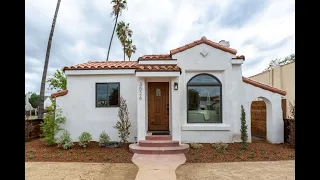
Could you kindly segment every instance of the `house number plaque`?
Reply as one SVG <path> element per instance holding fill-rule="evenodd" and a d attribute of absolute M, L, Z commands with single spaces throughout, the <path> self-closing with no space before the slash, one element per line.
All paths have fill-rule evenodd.
<path fill-rule="evenodd" d="M 139 89 L 139 100 L 142 100 L 142 82 L 140 82 Z"/>

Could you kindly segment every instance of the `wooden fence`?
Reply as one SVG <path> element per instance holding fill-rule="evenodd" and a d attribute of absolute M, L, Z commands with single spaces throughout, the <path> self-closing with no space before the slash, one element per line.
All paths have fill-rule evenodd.
<path fill-rule="evenodd" d="M 252 136 L 257 136 L 259 137 L 266 138 L 266 105 L 264 101 L 253 101 L 251 105 L 251 132 Z"/>
<path fill-rule="evenodd" d="M 41 132 L 40 127 L 40 123 L 43 122 L 43 119 L 34 119 L 30 120 L 25 120 L 25 135 L 28 140 L 35 138 L 41 137 L 40 136 Z M 31 128 L 29 131 L 28 127 L 30 123 L 31 124 Z"/>
<path fill-rule="evenodd" d="M 267 111 L 265 102 L 263 101 L 253 101 L 251 105 L 251 132 L 253 136 L 257 136 L 259 137 L 266 138 L 266 111 Z M 285 119 L 287 118 L 287 106 L 286 99 L 281 99 L 283 115 L 284 127 L 284 142 L 288 142 L 289 136 L 289 132 L 290 130 L 288 128 L 290 124 L 290 121 L 292 125 L 292 123 L 289 119 Z M 293 122 L 293 126 L 294 126 L 294 122 Z"/>

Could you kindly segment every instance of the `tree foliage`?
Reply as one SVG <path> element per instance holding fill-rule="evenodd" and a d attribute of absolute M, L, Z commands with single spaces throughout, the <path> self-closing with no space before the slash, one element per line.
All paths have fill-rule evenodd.
<path fill-rule="evenodd" d="M 241 138 L 242 142 L 241 141 L 242 149 L 246 149 L 248 144 L 247 142 L 248 138 L 247 130 L 246 119 L 246 113 L 245 113 L 243 105 L 241 105 L 241 119 L 240 117 L 241 123 L 241 128 L 240 130 L 241 134 Z"/>
<path fill-rule="evenodd" d="M 292 55 L 287 56 L 283 59 L 277 59 L 279 58 L 270 61 L 269 65 L 268 66 L 265 70 L 269 70 L 277 66 L 285 65 L 292 62 L 295 62 L 295 54 L 290 54 Z"/>
<path fill-rule="evenodd" d="M 56 140 L 55 136 L 56 136 L 58 132 L 62 130 L 62 128 L 60 128 L 60 125 L 65 123 L 66 122 L 66 118 L 63 116 L 62 115 L 62 111 L 60 108 L 56 108 L 56 104 L 54 101 L 51 106 L 49 106 L 46 108 L 47 112 L 44 116 L 43 121 L 40 125 L 40 130 L 41 128 L 42 132 L 41 136 L 45 138 L 44 139 L 45 141 L 47 146 L 55 145 L 57 140 Z"/>
<path fill-rule="evenodd" d="M 40 95 L 35 94 L 37 93 L 32 93 L 32 94 L 29 99 L 29 102 L 33 108 L 37 108 L 40 104 Z"/>
<path fill-rule="evenodd" d="M 114 127 L 115 128 L 118 130 L 119 137 L 121 140 L 121 142 L 127 142 L 127 138 L 129 137 L 130 133 L 130 131 L 131 123 L 129 119 L 129 114 L 126 102 L 126 99 L 125 101 L 121 95 L 120 100 L 120 106 L 118 111 L 118 115 L 119 119 Z"/>
<path fill-rule="evenodd" d="M 66 84 L 67 81 L 66 76 L 63 71 L 56 70 L 56 72 L 54 74 L 52 78 L 49 78 L 48 77 L 47 82 L 49 82 L 49 87 L 51 90 L 54 89 L 61 90 L 65 90 L 67 89 Z"/>

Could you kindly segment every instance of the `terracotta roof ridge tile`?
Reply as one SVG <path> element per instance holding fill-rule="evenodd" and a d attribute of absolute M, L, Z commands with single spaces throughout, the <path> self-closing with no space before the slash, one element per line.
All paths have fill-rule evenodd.
<path fill-rule="evenodd" d="M 215 42 L 209 40 L 208 41 L 204 35 L 200 40 L 197 40 L 193 42 L 177 48 L 170 50 L 170 54 L 173 55 L 180 52 L 184 51 L 193 47 L 200 44 L 204 43 L 208 45 L 221 50 L 227 52 L 234 54 L 238 53 L 236 52 L 238 51 L 232 48 L 227 47 Z"/>
<path fill-rule="evenodd" d="M 66 95 L 68 92 L 68 90 L 62 90 L 51 94 L 51 96 L 49 97 L 54 98 Z"/>
<path fill-rule="evenodd" d="M 270 86 L 257 81 L 255 81 L 251 79 L 244 77 L 242 77 L 243 81 L 244 82 L 250 84 L 254 86 L 259 87 L 266 90 L 276 93 L 277 93 L 284 96 L 286 95 L 286 91 Z"/>

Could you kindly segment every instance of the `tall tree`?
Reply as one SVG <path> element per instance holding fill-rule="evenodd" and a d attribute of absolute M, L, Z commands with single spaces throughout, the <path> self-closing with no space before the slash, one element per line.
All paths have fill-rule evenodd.
<path fill-rule="evenodd" d="M 132 55 L 132 54 L 136 52 L 136 46 L 134 45 L 133 44 L 131 39 L 127 39 L 125 42 L 125 51 L 127 56 L 128 56 L 130 62 L 130 59 Z"/>
<path fill-rule="evenodd" d="M 51 29 L 47 46 L 46 56 L 45 59 L 43 72 L 41 84 L 40 93 L 40 101 L 38 117 L 41 118 L 43 117 L 44 107 L 44 100 L 45 88 L 46 78 L 49 61 L 51 47 L 52 41 L 53 36 L 56 22 L 59 9 L 61 1 L 62 0 L 58 0 L 57 3 L 55 12 L 54 17 L 52 23 Z"/>
<path fill-rule="evenodd" d="M 66 90 L 66 76 L 63 71 L 56 70 L 56 71 L 53 76 L 52 78 L 48 78 L 46 82 L 49 82 L 49 87 L 52 91 L 52 89 L 57 89 L 58 91 L 61 90 Z"/>
<path fill-rule="evenodd" d="M 292 55 L 287 56 L 283 59 L 277 59 L 279 58 L 270 61 L 270 62 L 265 70 L 269 70 L 273 68 L 274 67 L 289 64 L 287 63 L 295 62 L 295 54 L 290 54 Z"/>
<path fill-rule="evenodd" d="M 110 51 L 113 38 L 117 23 L 119 15 L 121 16 L 122 12 L 122 10 L 127 8 L 127 4 L 126 0 L 112 0 L 111 3 L 112 5 L 113 3 L 113 9 L 111 13 L 111 16 L 115 16 L 114 18 L 115 22 L 113 30 L 110 41 L 108 51 L 107 57 L 106 61 L 108 61 Z"/>
<path fill-rule="evenodd" d="M 132 33 L 133 33 L 131 29 L 129 29 L 129 23 L 125 24 L 126 23 L 122 21 L 117 24 L 117 28 L 116 29 L 117 35 L 123 47 L 123 52 L 124 60 L 125 62 L 126 49 L 126 45 L 125 47 L 126 43 L 125 43 L 127 39 L 127 38 L 131 38 L 132 37 Z"/>

